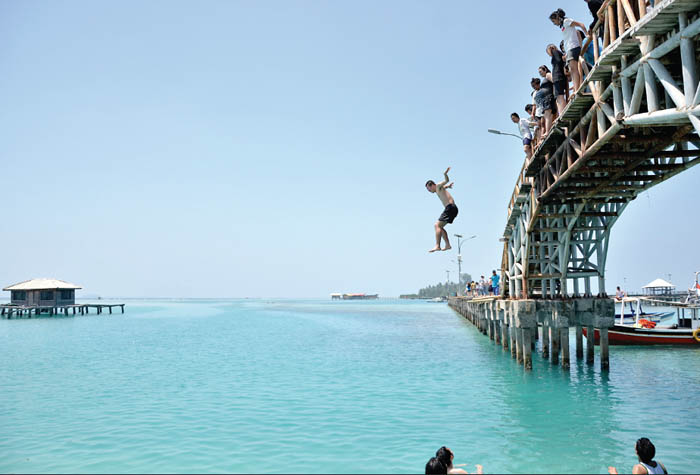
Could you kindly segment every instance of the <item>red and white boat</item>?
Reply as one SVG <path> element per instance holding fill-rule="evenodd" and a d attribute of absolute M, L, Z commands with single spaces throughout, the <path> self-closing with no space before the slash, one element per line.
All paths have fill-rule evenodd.
<path fill-rule="evenodd" d="M 610 345 L 700 345 L 700 306 L 687 303 L 666 303 L 677 308 L 678 323 L 671 325 L 659 325 L 642 317 L 640 299 L 636 298 L 625 298 L 620 301 L 622 318 L 617 318 L 614 326 L 608 329 L 608 340 Z M 636 301 L 637 307 L 633 323 L 624 323 L 624 304 L 630 301 Z M 595 328 L 594 340 L 596 345 L 599 344 L 599 330 Z M 582 332 L 587 335 L 585 326 Z"/>

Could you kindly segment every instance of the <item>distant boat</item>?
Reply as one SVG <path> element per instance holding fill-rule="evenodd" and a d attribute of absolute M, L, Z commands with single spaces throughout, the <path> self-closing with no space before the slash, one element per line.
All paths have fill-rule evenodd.
<path fill-rule="evenodd" d="M 447 297 L 443 296 L 444 297 L 437 297 L 428 299 L 425 301 L 432 302 L 445 302 L 448 300 Z"/>
<path fill-rule="evenodd" d="M 345 300 L 362 300 L 377 299 L 379 294 L 352 293 L 354 294 L 342 294 L 342 299 Z"/>

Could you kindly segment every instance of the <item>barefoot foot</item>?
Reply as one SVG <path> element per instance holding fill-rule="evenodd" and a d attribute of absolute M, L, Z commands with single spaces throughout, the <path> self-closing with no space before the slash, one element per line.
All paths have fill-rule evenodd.
<path fill-rule="evenodd" d="M 443 250 L 438 246 L 437 246 L 432 249 L 428 251 L 430 253 L 438 251 L 439 251 Z"/>
<path fill-rule="evenodd" d="M 441 250 L 445 251 L 449 250 L 451 249 L 451 245 L 447 244 L 444 249 Z"/>

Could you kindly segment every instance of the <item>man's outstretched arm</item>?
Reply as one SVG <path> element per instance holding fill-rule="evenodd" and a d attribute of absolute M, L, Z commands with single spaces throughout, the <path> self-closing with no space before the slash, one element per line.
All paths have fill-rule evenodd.
<path fill-rule="evenodd" d="M 445 170 L 444 175 L 444 181 L 441 182 L 437 185 L 440 187 L 444 187 L 449 181 L 448 172 L 449 172 L 451 167 L 449 167 Z"/>

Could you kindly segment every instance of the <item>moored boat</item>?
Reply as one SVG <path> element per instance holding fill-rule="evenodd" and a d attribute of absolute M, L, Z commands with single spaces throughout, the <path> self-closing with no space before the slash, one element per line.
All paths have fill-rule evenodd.
<path fill-rule="evenodd" d="M 641 310 L 640 299 L 632 298 L 625 298 L 620 300 L 621 308 L 621 313 L 616 315 L 615 325 L 607 330 L 609 345 L 700 345 L 700 306 L 677 302 L 668 304 L 677 308 L 678 322 L 672 325 L 659 325 L 655 322 L 644 317 L 650 314 L 642 314 Z M 625 322 L 624 304 L 630 301 L 638 303 L 634 315 L 634 321 L 630 323 Z M 594 339 L 595 345 L 599 344 L 600 330 L 595 328 Z M 587 337 L 587 330 L 584 326 L 583 333 Z M 689 313 L 686 318 L 686 309 Z"/>

